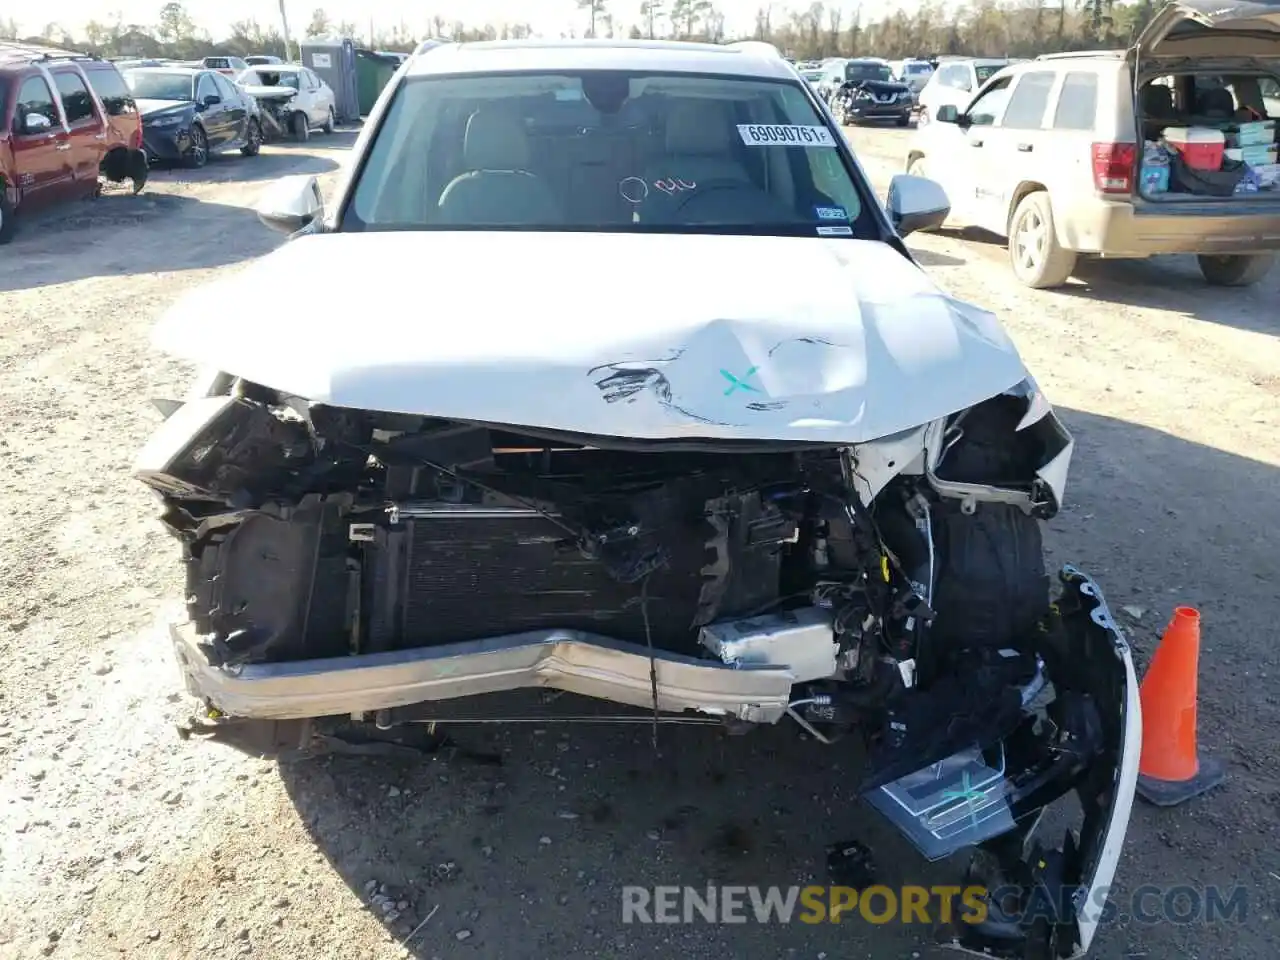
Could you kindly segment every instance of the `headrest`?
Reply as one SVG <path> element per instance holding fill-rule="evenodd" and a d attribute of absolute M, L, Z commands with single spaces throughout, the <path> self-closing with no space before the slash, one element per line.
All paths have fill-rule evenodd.
<path fill-rule="evenodd" d="M 481 109 L 474 113 L 467 122 L 464 140 L 464 158 L 466 166 L 472 170 L 495 170 L 499 171 L 522 170 L 529 165 L 530 151 L 527 135 L 522 120 L 510 114 L 493 110 Z"/>
<path fill-rule="evenodd" d="M 674 106 L 668 116 L 666 124 L 666 153 L 677 156 L 695 156 L 722 155 L 729 151 L 732 135 L 725 112 L 712 101 L 688 101 Z"/>
<path fill-rule="evenodd" d="M 1235 102 L 1233 96 L 1227 89 L 1219 87 L 1206 90 L 1197 97 L 1197 112 L 1203 114 L 1209 114 L 1225 116 L 1231 115 L 1235 109 Z"/>
<path fill-rule="evenodd" d="M 1141 96 L 1141 104 L 1144 115 L 1151 117 L 1164 118 L 1172 116 L 1174 111 L 1172 92 L 1168 87 L 1161 84 L 1151 84 L 1142 89 Z"/>

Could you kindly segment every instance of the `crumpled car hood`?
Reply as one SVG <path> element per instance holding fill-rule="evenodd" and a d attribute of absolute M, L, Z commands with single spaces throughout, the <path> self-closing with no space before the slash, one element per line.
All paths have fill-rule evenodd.
<path fill-rule="evenodd" d="M 296 238 L 239 273 L 187 295 L 160 321 L 153 342 L 167 352 L 312 401 L 339 406 L 638 439 L 707 438 L 862 443 L 931 421 L 1000 393 L 1028 375 L 1013 344 L 993 315 L 947 296 L 914 264 L 886 244 L 859 240 L 691 235 L 434 231 L 321 234 Z"/>
<path fill-rule="evenodd" d="M 289 100 L 298 95 L 298 90 L 285 86 L 270 86 L 248 85 L 241 88 L 248 94 L 260 100 Z"/>

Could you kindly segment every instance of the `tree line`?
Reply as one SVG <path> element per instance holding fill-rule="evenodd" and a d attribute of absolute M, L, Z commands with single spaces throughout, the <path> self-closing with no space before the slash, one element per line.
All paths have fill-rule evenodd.
<path fill-rule="evenodd" d="M 580 24 L 563 36 L 665 38 L 719 42 L 736 38 L 770 41 L 794 59 L 817 59 L 829 56 L 875 56 L 887 58 L 940 55 L 1032 57 L 1044 53 L 1126 45 L 1160 6 L 1152 0 L 1063 0 L 1050 6 L 1043 0 L 973 0 L 956 4 L 926 0 L 911 14 L 901 10 L 880 19 L 863 18 L 860 5 L 849 2 L 814 2 L 805 7 L 761 6 L 750 31 L 729 35 L 724 17 L 713 0 L 579 0 Z M 39 34 L 22 36 L 13 18 L 0 18 L 0 38 L 48 43 L 98 54 L 189 59 L 212 55 L 272 54 L 289 57 L 281 24 L 244 20 L 232 24 L 228 36 L 215 38 L 198 26 L 182 2 L 174 0 L 161 6 L 154 24 L 93 20 L 74 28 L 52 21 Z M 307 23 L 293 26 L 294 39 L 343 36 L 371 49 L 409 51 L 427 36 L 461 41 L 523 38 L 533 34 L 529 23 L 468 24 L 430 16 L 425 36 L 403 24 L 334 22 L 323 7 L 316 7 Z"/>

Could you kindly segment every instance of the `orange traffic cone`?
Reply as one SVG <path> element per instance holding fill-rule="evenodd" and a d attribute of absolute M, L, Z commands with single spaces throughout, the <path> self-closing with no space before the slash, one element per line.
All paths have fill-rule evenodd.
<path fill-rule="evenodd" d="M 1219 761 L 1199 757 L 1197 743 L 1197 682 L 1200 633 L 1200 613 L 1192 607 L 1177 607 L 1141 684 L 1140 693 L 1143 721 L 1143 738 L 1137 792 L 1143 799 L 1160 806 L 1173 806 L 1219 785 L 1225 778 L 1225 768 Z"/>

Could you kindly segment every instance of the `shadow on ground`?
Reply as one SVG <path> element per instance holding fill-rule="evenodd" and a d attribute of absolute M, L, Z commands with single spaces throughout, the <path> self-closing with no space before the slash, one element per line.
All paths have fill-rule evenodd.
<path fill-rule="evenodd" d="M 230 183 L 272 180 L 287 175 L 302 174 L 321 175 L 338 169 L 339 163 L 334 159 L 303 151 L 322 149 L 347 150 L 354 142 L 355 134 L 337 133 L 329 136 L 321 135 L 305 144 L 286 141 L 274 142 L 265 146 L 256 157 L 243 157 L 236 151 L 213 155 L 205 167 L 198 170 L 185 169 L 180 166 L 156 166 L 151 176 L 158 182 L 189 183 Z"/>
<path fill-rule="evenodd" d="M 108 194 L 95 200 L 68 203 L 23 218 L 17 235 L 0 260 L 0 292 L 27 289 L 71 282 L 95 276 L 116 276 L 217 267 L 252 259 L 274 248 L 282 238 L 263 225 L 250 208 L 203 201 L 184 195 L 144 191 L 136 196 L 126 192 Z"/>
<path fill-rule="evenodd" d="M 1246 288 L 1211 287 L 1205 283 L 1195 256 L 1157 256 L 1147 260 L 1082 260 L 1071 283 L 1060 291 L 1070 296 L 1168 311 L 1212 323 L 1280 336 L 1280 314 L 1273 307 L 1280 299 L 1280 267 L 1276 268 L 1257 285 Z"/>
<path fill-rule="evenodd" d="M 1053 292 L 1066 296 L 1166 311 L 1204 321 L 1256 332 L 1280 336 L 1280 314 L 1271 306 L 1280 300 L 1280 265 L 1255 286 L 1246 288 L 1210 287 L 1204 280 L 1194 255 L 1170 255 L 1141 260 L 1115 260 L 1081 259 L 1074 274 L 1067 284 Z M 1007 266 L 1006 239 L 977 228 L 938 230 L 940 236 L 965 242 L 979 255 Z M 934 265 L 922 259 L 922 266 Z"/>
<path fill-rule="evenodd" d="M 286 788 L 314 840 L 358 897 L 387 904 L 389 933 L 401 940 L 430 915 L 408 946 L 421 959 L 447 953 L 461 940 L 495 957 L 758 957 L 952 956 L 928 945 L 932 931 L 924 925 L 869 925 L 857 918 L 835 925 L 622 924 L 622 888 L 627 885 L 825 883 L 824 846 L 857 838 L 871 847 L 884 884 L 944 882 L 958 875 L 962 858 L 929 866 L 855 794 L 860 750 L 854 742 L 820 746 L 786 722 L 736 738 L 713 727 L 663 727 L 655 757 L 648 725 L 452 727 L 455 742 L 407 761 L 344 756 L 281 765 Z M 1174 603 L 1196 603 L 1205 614 L 1201 711 L 1202 740 L 1228 761 L 1231 780 L 1215 794 L 1172 813 L 1136 807 L 1120 872 L 1119 900 L 1140 884 L 1266 884 L 1275 797 L 1276 701 L 1258 667 L 1276 664 L 1268 570 L 1275 570 L 1271 532 L 1280 527 L 1276 468 L 1124 421 L 1065 409 L 1079 445 L 1069 505 L 1048 529 L 1051 563 L 1075 562 L 1100 580 L 1115 611 L 1140 604 L 1148 611 L 1140 622 L 1125 613 L 1141 669 Z M 1224 926 L 1117 923 L 1102 931 L 1090 956 L 1098 960 L 1146 956 L 1220 955 L 1249 960 L 1275 956 L 1262 902 L 1255 902 L 1247 922 Z"/>

